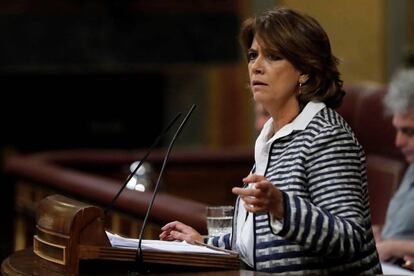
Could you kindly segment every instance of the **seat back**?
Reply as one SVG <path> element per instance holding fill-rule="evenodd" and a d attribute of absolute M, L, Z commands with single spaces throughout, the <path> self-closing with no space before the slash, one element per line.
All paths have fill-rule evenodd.
<path fill-rule="evenodd" d="M 370 198 L 369 204 L 370 202 L 371 219 L 373 224 L 383 225 L 385 221 L 386 212 L 391 198 L 397 189 L 401 181 L 407 165 L 399 160 L 373 154 L 369 154 L 367 158 L 368 191 Z"/>
<path fill-rule="evenodd" d="M 367 154 L 375 154 L 398 159 L 404 160 L 403 156 L 395 146 L 394 141 L 396 132 L 392 124 L 392 116 L 385 113 L 383 105 L 383 99 L 387 90 L 386 86 L 375 84 L 360 84 L 358 85 L 349 85 L 345 87 L 346 93 L 343 103 L 337 110 L 344 118 L 354 131 L 356 136 Z"/>
<path fill-rule="evenodd" d="M 367 156 L 367 170 L 371 215 L 373 224 L 383 224 L 385 219 L 386 211 L 390 200 L 394 193 L 397 189 L 407 166 L 403 156 L 394 144 L 395 135 L 396 133 L 392 123 L 392 117 L 384 113 L 383 102 L 383 97 L 385 96 L 387 87 L 376 84 L 361 84 L 357 85 L 349 85 L 344 87 L 346 94 L 342 105 L 337 111 L 341 114 L 351 127 L 362 146 Z"/>

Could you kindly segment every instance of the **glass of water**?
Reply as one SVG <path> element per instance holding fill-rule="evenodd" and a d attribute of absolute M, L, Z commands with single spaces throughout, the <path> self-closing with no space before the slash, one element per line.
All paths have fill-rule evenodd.
<path fill-rule="evenodd" d="M 208 236 L 211 237 L 215 236 L 219 236 L 223 234 L 230 233 L 232 229 L 232 223 L 234 208 L 233 206 L 207 206 L 206 209 L 207 224 Z"/>

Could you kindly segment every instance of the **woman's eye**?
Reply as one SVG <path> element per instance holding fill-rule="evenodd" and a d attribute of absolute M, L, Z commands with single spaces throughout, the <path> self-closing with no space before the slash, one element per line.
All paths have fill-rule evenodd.
<path fill-rule="evenodd" d="M 281 56 L 275 55 L 268 55 L 268 59 L 274 61 L 280 60 L 283 58 Z"/>
<path fill-rule="evenodd" d="M 248 52 L 247 57 L 247 58 L 249 61 L 253 60 L 257 57 L 257 53 L 255 52 Z"/>

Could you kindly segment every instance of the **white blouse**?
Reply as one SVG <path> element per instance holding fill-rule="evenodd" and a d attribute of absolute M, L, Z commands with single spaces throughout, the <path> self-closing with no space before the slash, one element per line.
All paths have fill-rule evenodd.
<path fill-rule="evenodd" d="M 268 138 L 272 131 L 273 119 L 271 118 L 266 122 L 262 130 L 255 143 L 255 175 L 265 175 L 267 163 L 269 157 L 270 147 L 275 140 L 288 135 L 295 130 L 304 130 L 315 115 L 326 106 L 325 104 L 320 102 L 309 102 L 302 111 L 292 122 L 287 124 L 280 129 L 269 139 Z M 253 220 L 253 215 L 247 212 L 243 205 L 245 203 L 240 199 L 238 208 L 237 225 L 236 249 L 239 253 L 242 260 L 251 267 L 254 267 L 253 254 L 254 245 Z M 271 218 L 272 227 L 282 229 L 282 222 Z M 248 188 L 254 188 L 254 183 L 249 183 Z"/>

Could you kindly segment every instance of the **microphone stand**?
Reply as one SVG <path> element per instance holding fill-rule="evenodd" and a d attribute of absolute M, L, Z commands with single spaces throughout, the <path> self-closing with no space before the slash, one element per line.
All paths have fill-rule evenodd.
<path fill-rule="evenodd" d="M 138 245 L 138 249 L 136 255 L 136 267 L 139 272 L 134 275 L 140 275 L 144 274 L 148 272 L 145 267 L 141 245 L 142 245 L 142 239 L 143 235 L 147 222 L 150 213 L 156 196 L 159 184 L 165 168 L 168 161 L 169 156 L 173 146 L 178 136 L 181 132 L 183 128 L 196 106 L 197 105 L 193 104 L 185 117 L 175 133 L 170 143 L 165 156 L 163 162 L 156 184 L 153 192 L 152 197 L 145 216 L 141 229 L 139 237 Z M 129 276 L 133 274 L 128 273 Z"/>
<path fill-rule="evenodd" d="M 145 162 L 149 155 L 152 151 L 159 143 L 161 139 L 169 130 L 174 124 L 181 115 L 179 112 L 169 124 L 161 133 L 156 139 L 150 147 L 150 148 L 146 154 L 140 161 L 139 163 L 134 170 L 130 174 L 127 178 L 125 182 L 123 184 L 121 188 L 118 192 L 114 197 L 110 203 L 106 208 L 104 212 L 105 217 L 107 214 L 112 208 L 115 202 L 122 192 L 126 186 L 127 184 L 144 162 Z"/>

